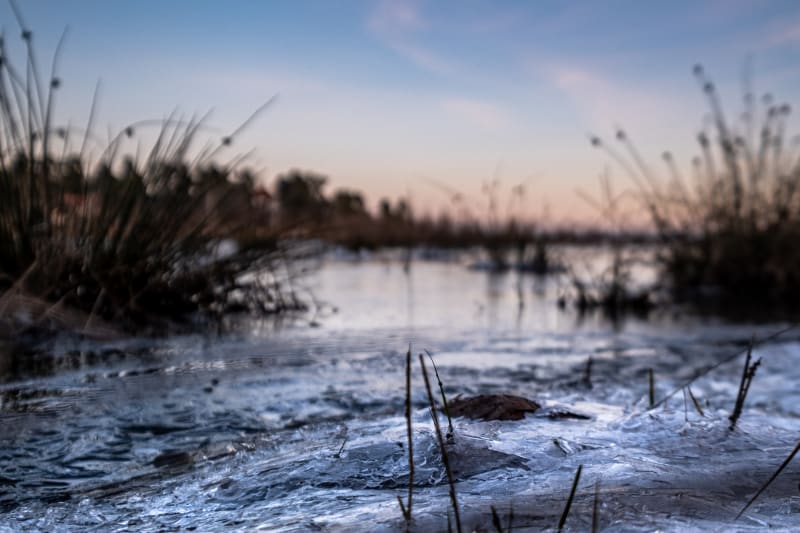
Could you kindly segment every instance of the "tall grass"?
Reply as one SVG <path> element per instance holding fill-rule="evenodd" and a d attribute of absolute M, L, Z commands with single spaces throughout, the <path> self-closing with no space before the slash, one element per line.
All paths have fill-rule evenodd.
<path fill-rule="evenodd" d="M 725 113 L 718 91 L 699 65 L 693 71 L 709 105 L 711 121 L 696 135 L 701 154 L 692 161 L 691 178 L 686 177 L 669 151 L 663 154 L 668 178 L 660 178 L 654 173 L 623 130 L 615 134 L 622 151 L 597 137 L 591 137 L 592 144 L 605 150 L 633 179 L 638 197 L 648 214 L 663 244 L 659 259 L 677 295 L 694 296 L 712 294 L 740 302 L 766 301 L 788 303 L 800 294 L 800 249 L 796 245 L 800 236 L 800 154 L 786 132 L 791 107 L 787 104 L 777 104 L 769 94 L 758 101 L 750 91 L 743 96 L 744 110 L 739 120 L 731 121 Z"/>
<path fill-rule="evenodd" d="M 251 231 L 253 174 L 240 168 L 241 157 L 222 165 L 216 162 L 222 149 L 230 145 L 236 132 L 196 152 L 193 148 L 205 118 L 180 119 L 174 115 L 158 122 L 159 134 L 147 155 L 122 156 L 122 143 L 154 123 L 146 120 L 127 126 L 111 137 L 98 158 L 89 158 L 87 147 L 92 141 L 95 103 L 85 130 L 53 124 L 54 103 L 63 83 L 56 72 L 63 39 L 57 47 L 49 79 L 41 75 L 33 44 L 33 34 L 18 17 L 26 55 L 21 62 L 10 56 L 4 40 L 0 40 L 0 288 L 3 304 L 0 321 L 20 312 L 21 302 L 34 301 L 70 309 L 89 322 L 102 319 L 124 329 L 138 329 L 200 315 L 218 316 L 227 311 L 245 308 L 267 313 L 299 305 L 285 294 L 279 279 L 261 274 L 275 264 L 275 236 L 266 228 L 259 232 Z M 250 242 L 225 256 L 214 252 L 219 239 L 248 234 Z"/>

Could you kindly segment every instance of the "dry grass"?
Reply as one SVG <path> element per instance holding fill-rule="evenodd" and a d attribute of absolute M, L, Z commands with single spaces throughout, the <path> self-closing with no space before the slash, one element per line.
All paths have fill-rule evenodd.
<path fill-rule="evenodd" d="M 171 117 L 159 122 L 160 132 L 148 154 L 142 157 L 120 156 L 122 142 L 151 124 L 147 120 L 121 129 L 95 160 L 86 156 L 95 114 L 94 104 L 81 139 L 78 129 L 52 124 L 53 105 L 62 80 L 56 75 L 61 44 L 57 48 L 50 78 L 46 80 L 39 71 L 33 44 L 33 34 L 19 19 L 26 55 L 20 62 L 9 56 L 5 43 L 0 41 L 0 278 L 0 291 L 52 303 L 130 330 L 163 325 L 201 315 L 214 317 L 233 310 L 275 312 L 299 306 L 283 289 L 283 280 L 266 274 L 279 260 L 275 234 L 247 232 L 251 241 L 225 257 L 214 252 L 221 239 L 244 234 L 252 224 L 253 174 L 240 168 L 241 157 L 221 166 L 215 159 L 242 128 L 197 152 L 192 150 L 205 119 Z M 15 320 L 6 312 L 0 320 Z M 264 107 L 242 124 L 247 125 Z"/>
<path fill-rule="evenodd" d="M 661 178 L 652 171 L 624 131 L 618 131 L 616 137 L 623 151 L 596 137 L 591 138 L 593 145 L 601 148 L 623 168 L 636 185 L 635 195 L 646 209 L 663 245 L 659 259 L 676 295 L 699 299 L 713 294 L 721 299 L 741 303 L 764 302 L 783 304 L 797 300 L 800 290 L 800 250 L 795 244 L 800 238 L 800 155 L 795 144 L 790 143 L 786 128 L 791 109 L 788 104 L 776 104 L 768 94 L 759 103 L 751 92 L 744 95 L 744 110 L 739 121 L 730 121 L 723 111 L 721 100 L 714 85 L 698 65 L 694 73 L 708 101 L 712 121 L 696 135 L 701 154 L 692 161 L 691 179 L 687 178 L 669 152 L 663 153 L 668 179 Z"/>

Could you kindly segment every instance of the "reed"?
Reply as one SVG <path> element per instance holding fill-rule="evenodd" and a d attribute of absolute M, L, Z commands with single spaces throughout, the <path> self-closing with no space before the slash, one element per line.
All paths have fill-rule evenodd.
<path fill-rule="evenodd" d="M 692 162 L 690 180 L 669 151 L 663 154 L 667 178 L 662 178 L 648 165 L 625 131 L 618 130 L 615 137 L 622 151 L 598 137 L 591 137 L 591 144 L 601 149 L 625 171 L 635 185 L 634 195 L 648 214 L 662 244 L 658 258 L 674 296 L 704 303 L 725 302 L 744 304 L 763 302 L 784 306 L 797 301 L 793 296 L 800 294 L 800 253 L 794 244 L 800 236 L 800 154 L 796 145 L 791 144 L 786 130 L 791 111 L 790 105 L 776 103 L 770 95 L 765 95 L 759 104 L 749 91 L 743 97 L 744 111 L 741 122 L 730 121 L 724 112 L 719 93 L 699 64 L 693 71 L 710 108 L 711 124 L 702 128 L 696 137 L 701 152 Z"/>
<path fill-rule="evenodd" d="M 27 52 L 20 63 L 10 56 L 4 41 L 0 40 L 0 278 L 0 292 L 38 299 L 76 312 L 90 329 L 100 319 L 126 330 L 158 330 L 199 317 L 214 318 L 238 309 L 267 314 L 302 307 L 287 286 L 280 267 L 292 252 L 277 245 L 278 236 L 265 226 L 253 232 L 258 212 L 251 206 L 256 176 L 242 165 L 246 155 L 220 164 L 217 159 L 242 130 L 274 100 L 268 101 L 230 134 L 211 144 L 192 160 L 193 147 L 205 126 L 205 117 L 178 118 L 175 113 L 161 121 L 138 121 L 113 134 L 96 159 L 90 158 L 97 101 L 96 92 L 85 130 L 53 124 L 55 99 L 63 84 L 57 74 L 63 36 L 56 49 L 49 79 L 41 74 L 33 44 L 33 32 L 25 26 L 17 7 L 13 4 Z M 155 142 L 145 157 L 124 155 L 123 145 L 142 130 L 155 126 L 160 128 Z M 240 241 L 238 252 L 222 257 L 214 250 L 221 239 L 236 238 Z M 78 151 L 73 138 L 82 133 Z"/>
<path fill-rule="evenodd" d="M 492 516 L 492 522 L 493 526 L 498 533 L 503 533 L 503 528 L 501 520 L 496 508 L 492 505 L 490 508 Z"/>
<path fill-rule="evenodd" d="M 513 506 L 510 506 L 507 520 L 507 524 L 504 529 L 501 518 L 497 510 L 494 505 L 491 505 L 490 508 L 492 516 L 492 524 L 495 529 L 498 533 L 509 533 L 512 531 L 513 519 Z"/>
<path fill-rule="evenodd" d="M 582 380 L 583 385 L 590 390 L 593 386 L 592 379 L 593 357 L 589 356 L 586 363 L 584 370 L 584 374 Z"/>
<path fill-rule="evenodd" d="M 398 494 L 398 501 L 404 518 L 406 523 L 406 531 L 410 530 L 410 526 L 412 517 L 414 471 L 413 442 L 413 438 L 411 414 L 411 347 L 410 344 L 406 356 L 406 386 L 405 415 L 407 426 L 407 440 L 408 452 L 409 474 L 407 503 L 404 503 Z"/>
<path fill-rule="evenodd" d="M 459 533 L 462 531 L 459 510 L 455 487 L 455 480 L 453 476 L 448 454 L 445 440 L 442 433 L 436 410 L 435 400 L 432 391 L 423 355 L 419 353 L 419 358 L 427 393 L 431 413 L 437 438 L 439 445 L 443 463 L 446 473 L 448 479 L 449 491 L 453 512 L 456 529 Z M 449 521 L 449 512 L 448 514 L 448 523 Z"/>
<path fill-rule="evenodd" d="M 452 421 L 449 410 L 449 406 L 446 397 L 443 384 L 440 378 L 437 367 L 433 359 L 431 352 L 426 349 L 424 349 L 429 358 L 433 367 L 443 404 L 443 409 L 448 421 L 448 431 L 446 435 L 448 442 L 452 442 L 455 437 Z"/>
<path fill-rule="evenodd" d="M 734 352 L 715 363 L 705 368 L 699 370 L 683 382 L 676 388 L 671 391 L 653 405 L 653 409 L 659 407 L 665 403 L 676 394 L 696 381 L 723 365 L 732 361 L 751 350 L 754 347 L 776 339 L 794 330 L 798 327 L 799 323 L 794 323 L 786 327 L 776 331 L 768 336 L 758 339 L 753 338 L 747 348 Z"/>
<path fill-rule="evenodd" d="M 563 511 L 558 524 L 557 531 L 560 533 L 563 529 L 566 523 L 574 498 L 579 483 L 582 470 L 582 465 L 579 465 L 575 475 L 569 495 Z"/>
<path fill-rule="evenodd" d="M 800 441 L 786 459 L 782 463 L 769 479 L 762 485 L 756 493 L 747 503 L 736 516 L 735 520 L 738 520 L 756 500 L 774 481 L 800 451 Z"/>
<path fill-rule="evenodd" d="M 748 348 L 743 369 L 742 376 L 738 390 L 737 397 L 734 408 L 729 418 L 730 422 L 729 430 L 733 431 L 739 418 L 740 418 L 749 389 L 758 367 L 762 359 L 759 359 L 751 365 L 750 364 L 754 339 L 752 339 Z"/>
<path fill-rule="evenodd" d="M 699 402 L 691 390 L 691 386 L 687 386 L 685 390 L 687 391 L 690 398 L 694 407 L 698 413 L 701 417 L 705 417 L 704 412 Z"/>
<path fill-rule="evenodd" d="M 498 513 L 494 505 L 491 505 L 490 508 L 492 512 L 492 525 L 497 533 L 511 532 L 511 528 L 514 518 L 514 508 L 509 509 L 508 514 L 508 523 L 504 529 L 503 522 L 500 518 L 500 513 Z"/>

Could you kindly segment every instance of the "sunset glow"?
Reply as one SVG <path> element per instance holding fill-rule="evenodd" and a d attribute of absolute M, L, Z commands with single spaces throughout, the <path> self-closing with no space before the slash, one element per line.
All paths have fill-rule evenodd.
<path fill-rule="evenodd" d="M 409 196 L 417 213 L 453 211 L 448 190 L 461 192 L 480 211 L 486 204 L 482 184 L 499 179 L 498 195 L 505 206 L 515 185 L 524 185 L 524 201 L 514 209 L 555 224 L 593 221 L 594 213 L 574 190 L 595 191 L 598 176 L 607 169 L 619 189 L 633 185 L 620 168 L 588 143 L 589 133 L 613 139 L 615 129 L 622 126 L 657 170 L 663 150 L 671 150 L 680 164 L 686 166 L 697 151 L 695 138 L 708 106 L 691 73 L 693 65 L 702 63 L 723 96 L 727 114 L 734 120 L 740 112 L 744 73 L 750 72 L 756 95 L 771 92 L 779 101 L 800 104 L 800 6 L 793 1 L 615 2 L 368 1 L 238 2 L 66 2 L 38 0 L 24 3 L 25 23 L 35 30 L 34 39 L 47 67 L 63 27 L 70 27 L 58 69 L 63 82 L 57 120 L 77 124 L 86 122 L 96 81 L 103 80 L 95 135 L 104 140 L 108 124 L 114 130 L 142 118 L 164 118 L 177 106 L 185 116 L 215 109 L 208 123 L 211 137 L 232 131 L 266 100 L 277 94 L 277 101 L 234 142 L 226 157 L 256 148 L 252 162 L 268 185 L 289 168 L 307 169 L 330 176 L 328 189 L 349 188 L 363 191 L 371 208 L 383 197 Z M 21 50 L 17 23 L 8 5 L 2 3 L 0 14 L 9 48 Z"/>

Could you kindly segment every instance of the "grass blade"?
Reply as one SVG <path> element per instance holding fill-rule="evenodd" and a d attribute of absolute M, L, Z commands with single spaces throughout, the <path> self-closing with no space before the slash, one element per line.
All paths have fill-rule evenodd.
<path fill-rule="evenodd" d="M 564 509 L 561 516 L 557 529 L 559 533 L 562 531 L 568 517 L 571 507 L 579 482 L 582 470 L 582 465 L 579 465 L 575 475 L 570 493 Z"/>
<path fill-rule="evenodd" d="M 443 404 L 444 411 L 448 420 L 448 429 L 447 438 L 450 442 L 454 437 L 454 431 L 448 405 L 445 394 L 444 387 L 439 375 L 438 370 L 433 359 L 431 352 L 426 349 L 425 350 L 433 366 Z"/>
<path fill-rule="evenodd" d="M 741 516 L 755 501 L 772 483 L 788 465 L 800 450 L 800 441 L 790 454 L 767 481 L 764 485 L 762 485 L 756 493 L 747 503 L 737 515 L 735 520 L 738 520 Z"/>
<path fill-rule="evenodd" d="M 453 477 L 445 442 L 441 429 L 436 411 L 435 402 L 425 364 L 423 355 L 419 353 L 419 358 L 427 392 L 430 408 L 443 462 L 447 476 L 450 490 L 449 492 L 451 500 L 456 528 L 459 533 L 462 531 L 461 525 L 457 498 L 455 488 L 455 481 Z M 449 512 L 448 514 L 448 522 L 449 520 Z"/>

